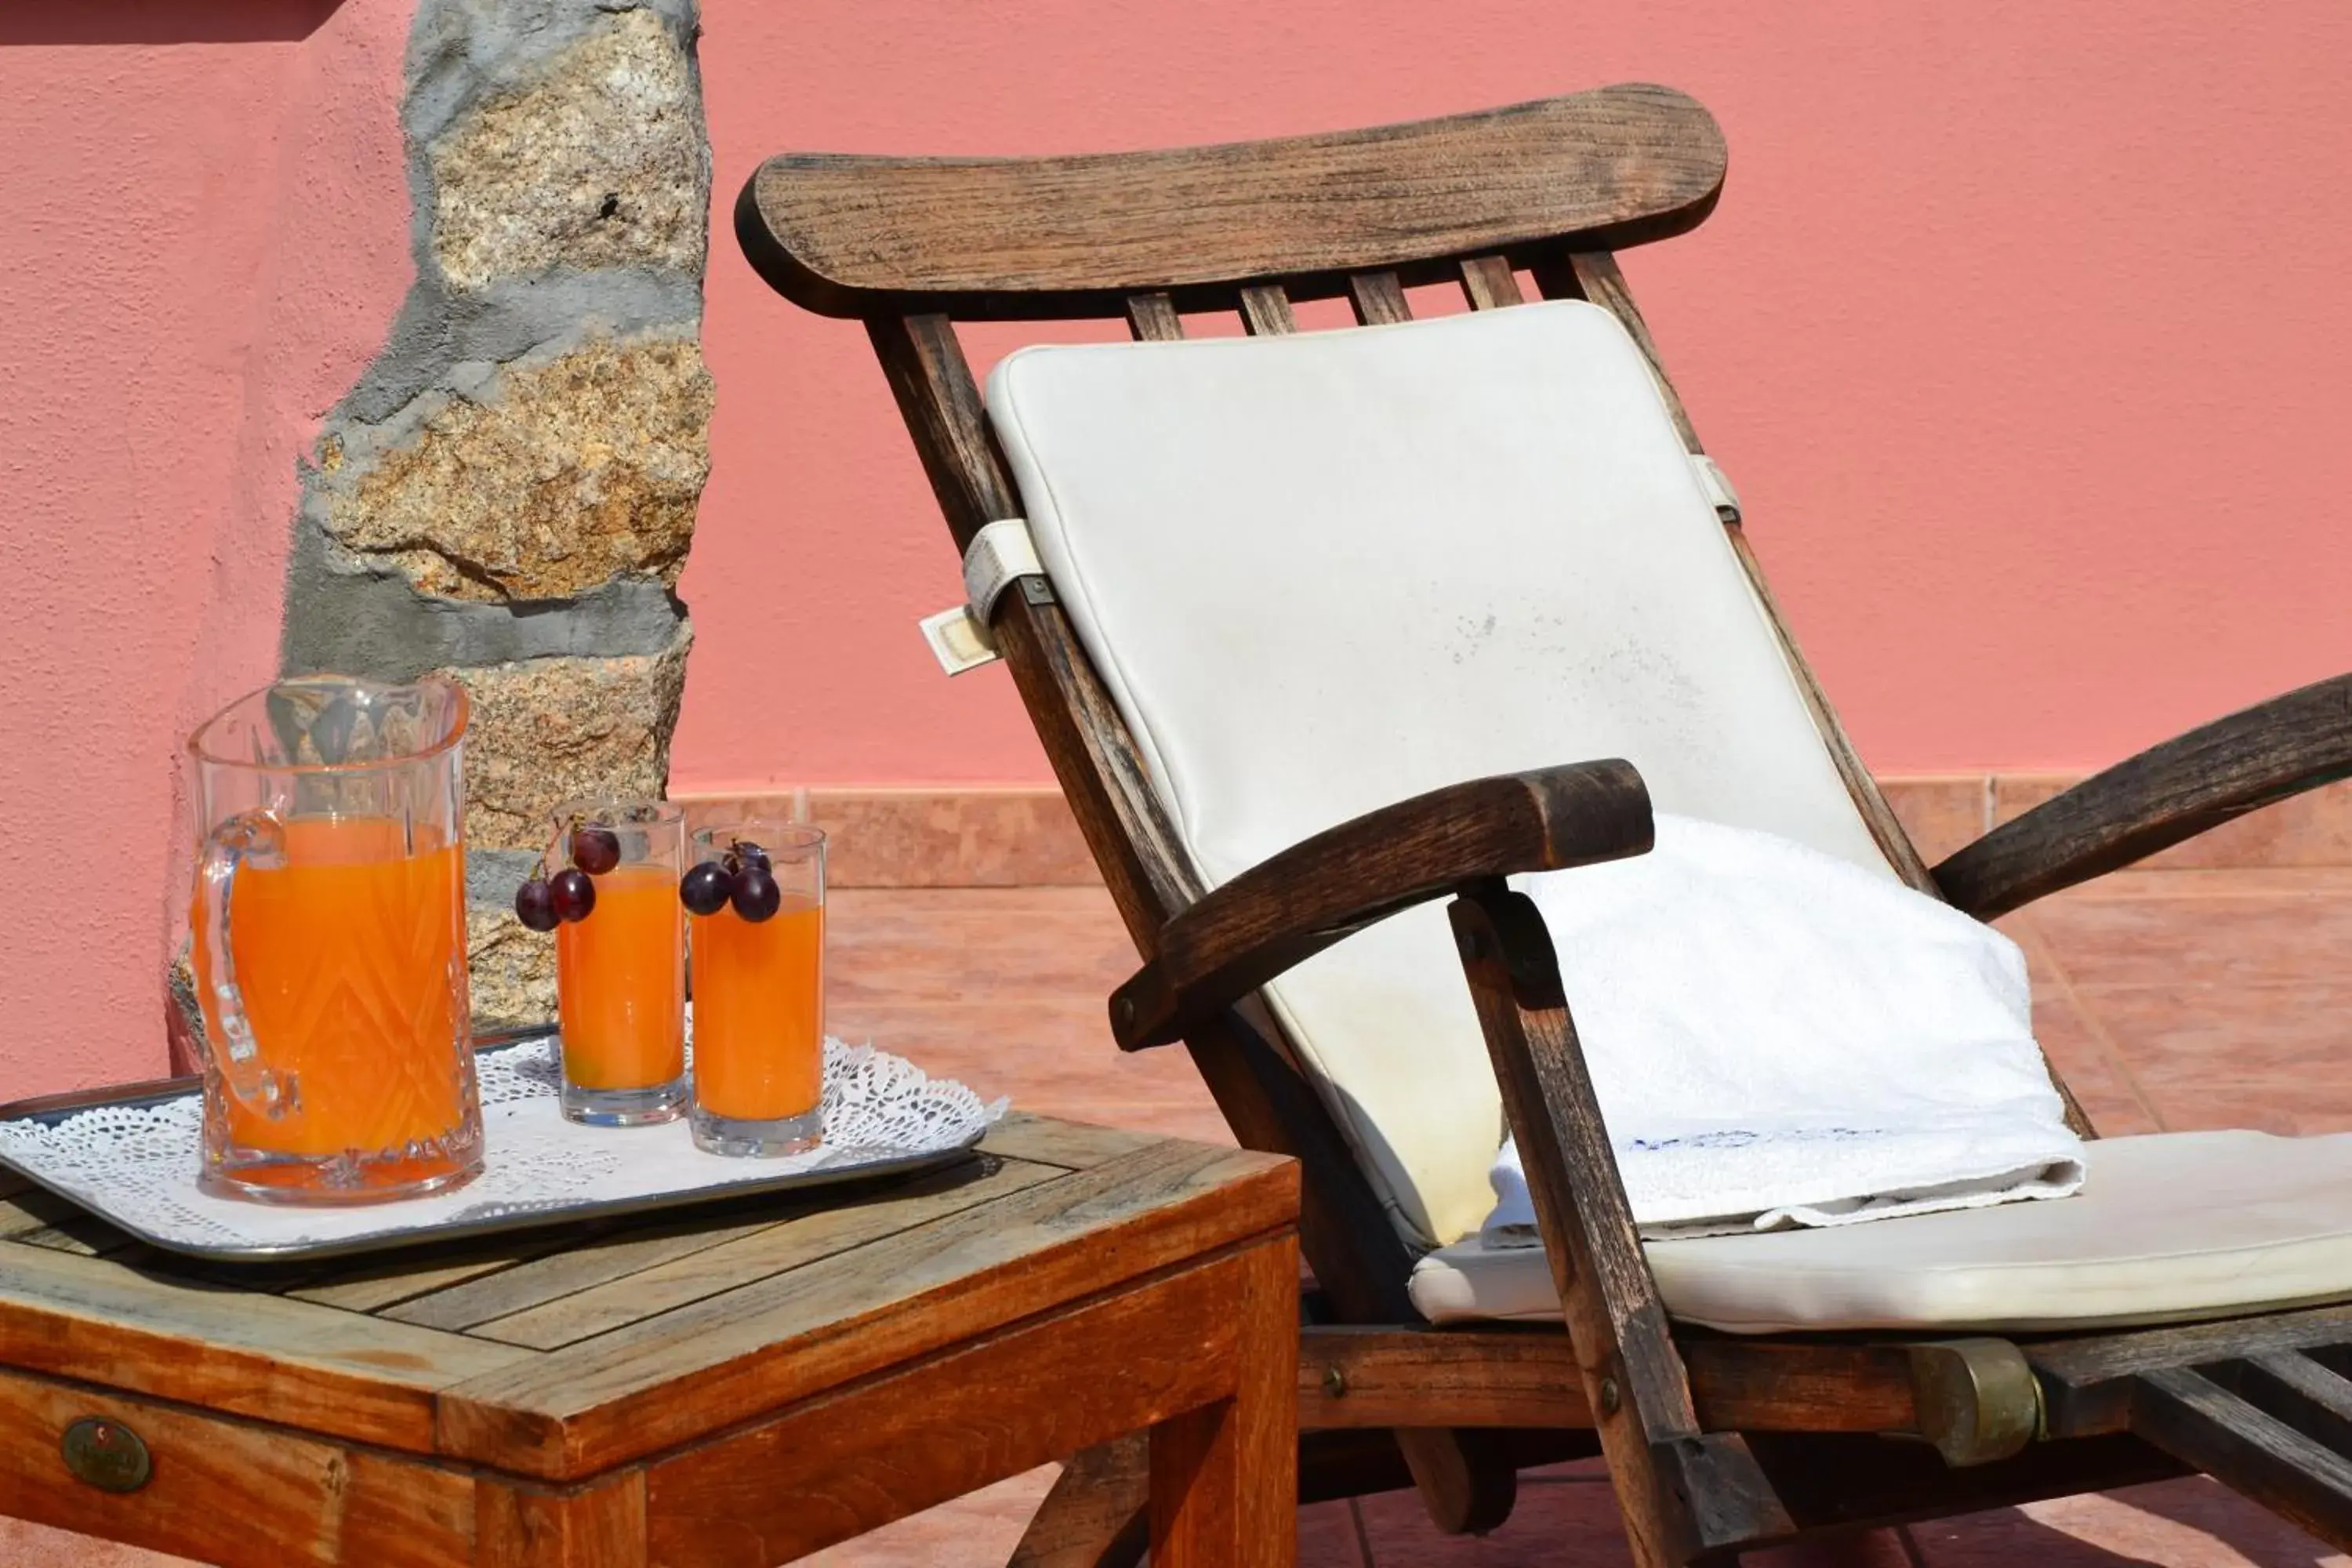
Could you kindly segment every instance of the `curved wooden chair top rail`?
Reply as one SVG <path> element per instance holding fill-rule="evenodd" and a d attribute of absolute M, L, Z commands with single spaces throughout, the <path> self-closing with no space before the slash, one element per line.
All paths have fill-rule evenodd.
<path fill-rule="evenodd" d="M 768 160 L 746 186 L 736 208 L 737 235 L 750 261 L 780 293 L 821 314 L 866 317 L 882 308 L 981 319 L 1118 315 L 1128 294 L 1170 292 L 1178 310 L 1209 306 L 1208 293 L 1280 276 L 1294 299 L 1345 295 L 1351 271 L 1397 270 L 1404 282 L 1450 280 L 1449 262 L 1493 253 L 1527 266 L 1566 237 L 1597 250 L 1685 233 L 1711 212 L 1725 174 L 1725 143 L 1710 114 L 1692 99 L 1663 86 L 1628 85 L 1409 124 L 1243 143 L 1069 157 L 956 160 L 795 153 Z"/>

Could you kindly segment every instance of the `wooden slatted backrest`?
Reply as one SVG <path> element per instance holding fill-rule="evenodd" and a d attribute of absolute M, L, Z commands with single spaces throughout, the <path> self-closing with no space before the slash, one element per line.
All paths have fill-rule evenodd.
<path fill-rule="evenodd" d="M 785 153 L 764 163 L 744 188 L 735 217 L 744 253 L 779 291 L 814 310 L 866 321 L 961 548 L 982 522 L 1020 510 L 950 323 L 956 319 L 1124 318 L 1138 339 L 1180 338 L 1187 311 L 1236 311 L 1253 335 L 1296 331 L 1293 302 L 1341 296 L 1365 324 L 1409 320 L 1408 285 L 1450 280 L 1481 310 L 1521 302 L 1520 268 L 1547 298 L 1586 298 L 1617 314 L 1650 359 L 1687 447 L 1703 450 L 1614 261 L 1612 248 L 1686 232 L 1713 210 L 1726 158 L 1720 133 L 1702 106 L 1668 88 L 1619 86 L 1494 110 L 1370 130 L 1199 148 L 1037 159 L 937 159 Z M 1011 613 L 1038 653 L 1007 655 L 1134 935 L 1146 951 L 1160 923 L 1197 894 L 1124 729 L 1061 615 L 1027 603 Z M 1848 742 L 1782 624 L 1797 680 L 1856 806 L 1899 876 L 1932 892 L 1932 879 Z M 1780 616 L 1738 522 L 1727 519 L 1735 549 L 1776 625 Z"/>
<path fill-rule="evenodd" d="M 1039 159 L 931 159 L 792 153 L 769 160 L 744 187 L 735 213 L 743 252 L 772 286 L 808 310 L 864 320 L 960 548 L 986 522 L 1023 510 L 953 331 L 955 320 L 1124 319 L 1137 339 L 1178 339 L 1186 312 L 1235 311 L 1253 335 L 1295 331 L 1294 301 L 1345 298 L 1363 324 L 1409 320 L 1408 287 L 1452 282 L 1478 310 L 1519 304 L 1524 270 L 1546 299 L 1587 299 L 1617 315 L 1649 360 L 1688 450 L 1703 450 L 1614 260 L 1615 248 L 1687 232 L 1713 210 L 1726 165 L 1720 132 L 1697 102 L 1664 87 L 1620 86 L 1478 113 L 1357 132 L 1191 149 Z M 1129 733 L 1049 586 L 1033 578 L 996 613 L 997 640 L 1132 936 L 1148 954 L 1164 921 L 1200 892 Z M 1326 1282 L 1374 1306 L 1402 1300 L 1391 1257 L 1361 1282 L 1332 1278 L 1340 1262 L 1314 1247 L 1317 1150 L 1345 1160 L 1329 1120 L 1249 1054 L 1280 1034 L 1262 1011 L 1239 1020 L 1230 1039 L 1191 1042 L 1213 1090 L 1244 1142 L 1307 1158 L 1310 1254 Z M 1736 551 L 1784 645 L 1818 729 L 1868 827 L 1899 876 L 1931 893 L 1935 883 L 1852 748 L 1785 628 L 1736 518 L 1725 518 Z M 1368 1194 L 1342 1181 L 1334 1217 L 1370 1252 L 1388 1229 Z"/>
<path fill-rule="evenodd" d="M 1723 178 L 1724 144 L 1710 117 L 1692 100 L 1664 88 L 1625 86 L 1412 124 L 1267 142 L 1167 151 L 1038 159 L 925 159 L 787 153 L 755 173 L 738 208 L 738 232 L 751 262 L 783 294 L 821 313 L 867 319 L 882 309 L 971 318 L 1118 317 L 1128 295 L 1167 292 L 1179 310 L 1231 310 L 1238 285 L 1279 280 L 1293 300 L 1345 296 L 1353 274 L 1393 269 L 1404 284 L 1453 280 L 1461 258 L 1501 253 L 1521 262 L 1572 236 L 1586 248 L 1608 248 L 1685 232 L 1710 211 Z"/>

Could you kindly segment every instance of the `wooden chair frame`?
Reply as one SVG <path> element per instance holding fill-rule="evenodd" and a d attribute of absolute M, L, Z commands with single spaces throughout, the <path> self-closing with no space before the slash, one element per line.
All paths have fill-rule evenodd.
<path fill-rule="evenodd" d="M 1643 851 L 1652 833 L 1646 792 L 1625 763 L 1584 763 L 1444 788 L 1330 830 L 1204 895 L 1147 779 L 1138 749 L 1045 578 L 1028 576 L 997 603 L 991 628 L 1145 964 L 1112 998 L 1112 1031 L 1127 1049 L 1181 1038 L 1240 1142 L 1303 1161 L 1305 1249 L 1317 1286 L 1303 1303 L 1301 1497 L 1311 1500 L 1414 1484 L 1441 1529 L 1483 1531 L 1508 1515 L 1519 1467 L 1603 1452 L 1638 1563 L 1707 1562 L 1811 1531 L 1928 1517 L 2205 1469 L 2340 1546 L 2352 1546 L 2351 1307 L 2063 1339 L 1845 1335 L 1736 1339 L 1670 1323 L 1638 1243 L 1542 923 L 1503 878 Z M 1293 301 L 1344 297 L 1364 324 L 1407 320 L 1406 286 L 1450 280 L 1481 310 L 1519 303 L 1523 273 L 1544 298 L 1584 298 L 1612 311 L 1647 354 L 1689 451 L 1702 449 L 1612 256 L 1617 248 L 1686 232 L 1713 209 L 1726 163 L 1720 132 L 1699 104 L 1666 89 L 1628 85 L 1444 120 L 1272 142 L 1113 155 L 1007 160 L 782 155 L 764 164 L 741 193 L 735 227 L 747 258 L 778 291 L 815 312 L 863 320 L 957 544 L 1023 509 L 956 336 L 955 321 L 1123 317 L 1138 339 L 1179 338 L 1185 312 L 1234 310 L 1254 335 L 1294 331 Z M 1533 1191 L 1569 1331 L 1502 1326 L 1432 1329 L 1405 1295 L 1412 1258 L 1255 988 L 1339 937 L 1412 903 L 1450 895 L 1452 925 Z M 1930 870 L 1888 808 L 1782 626 L 1798 678 L 1829 752 L 1877 843 L 1906 882 L 1986 920 L 2352 771 L 2352 675 L 2308 687 L 2146 752 L 1992 832 Z M 1076 1457 L 1014 1560 L 1035 1565 L 1132 1562 L 1144 1496 L 1139 1453 L 1114 1448 Z M 1723 509 L 1729 539 L 1776 626 L 1780 619 L 1735 510 Z"/>

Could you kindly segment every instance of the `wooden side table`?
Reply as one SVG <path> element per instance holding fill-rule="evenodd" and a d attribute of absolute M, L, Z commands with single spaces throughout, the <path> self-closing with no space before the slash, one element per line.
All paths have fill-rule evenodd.
<path fill-rule="evenodd" d="M 193 1271 L 35 1190 L 0 1194 L 0 1512 L 224 1564 L 505 1565 L 763 1564 L 781 1563 L 1126 1432 L 1150 1431 L 1154 1564 L 1286 1567 L 1295 1560 L 1297 1179 L 1287 1160 L 1019 1115 L 991 1133 L 982 1161 L 861 1195 L 721 1212 L 267 1276 Z"/>

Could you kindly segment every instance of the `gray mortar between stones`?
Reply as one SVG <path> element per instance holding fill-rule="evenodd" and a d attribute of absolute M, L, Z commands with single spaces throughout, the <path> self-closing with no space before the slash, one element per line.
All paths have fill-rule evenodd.
<path fill-rule="evenodd" d="M 323 422 L 319 445 L 341 444 L 347 472 L 411 434 L 451 392 L 478 391 L 501 367 L 558 356 L 594 333 L 698 335 L 702 279 L 691 275 L 646 268 L 557 269 L 463 295 L 446 287 L 432 248 L 436 198 L 429 149 L 436 139 L 478 103 L 529 86 L 554 59 L 614 14 L 639 9 L 662 18 L 696 75 L 697 0 L 422 0 L 410 37 L 403 105 L 416 275 L 383 350 Z M 625 574 L 576 597 L 522 603 L 458 602 L 419 594 L 396 570 L 362 561 L 325 531 L 326 501 L 336 483 L 314 460 L 300 464 L 302 500 L 292 524 L 280 665 L 289 673 L 331 668 L 401 680 L 429 669 L 562 656 L 615 657 L 653 654 L 671 646 L 687 607 L 656 579 Z"/>
<path fill-rule="evenodd" d="M 586 272 L 561 268 L 531 279 L 501 280 L 478 295 L 451 294 L 432 276 L 428 260 L 395 319 L 385 347 L 330 416 L 321 434 L 348 433 L 348 426 L 383 425 L 432 389 L 449 385 L 452 374 L 462 364 L 509 364 L 594 321 L 617 332 L 669 328 L 689 336 L 698 329 L 701 309 L 700 279 L 674 273 L 631 268 Z"/>

